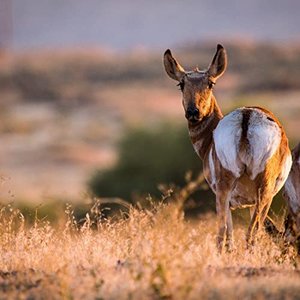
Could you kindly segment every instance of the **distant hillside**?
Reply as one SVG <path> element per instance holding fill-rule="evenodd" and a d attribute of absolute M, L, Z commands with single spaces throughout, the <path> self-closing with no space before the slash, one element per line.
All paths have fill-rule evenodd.
<path fill-rule="evenodd" d="M 162 87 L 166 79 L 162 64 L 162 52 L 153 52 L 149 53 L 139 52 L 124 56 L 113 54 L 108 54 L 92 51 L 55 51 L 28 54 L 16 56 L 14 63 L 11 68 L 0 68 L 0 92 L 9 91 L 15 94 L 16 100 L 34 102 L 42 102 L 47 101 L 65 103 L 72 101 L 85 103 L 99 100 L 99 95 L 107 85 L 126 85 L 143 84 L 150 87 Z M 218 87 L 222 90 L 230 89 L 234 93 L 289 90 L 300 90 L 300 45 L 291 44 L 287 47 L 276 44 L 258 43 L 242 43 L 229 43 L 225 44 L 228 54 L 228 69 L 224 78 Z M 201 69 L 206 68 L 211 59 L 216 47 L 215 43 L 200 43 L 174 49 L 174 54 L 185 68 L 189 68 L 197 66 Z"/>

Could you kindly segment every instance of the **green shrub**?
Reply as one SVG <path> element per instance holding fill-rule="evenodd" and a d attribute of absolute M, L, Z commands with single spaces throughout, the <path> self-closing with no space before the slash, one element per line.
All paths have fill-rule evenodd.
<path fill-rule="evenodd" d="M 188 131 L 186 127 L 177 125 L 170 123 L 165 123 L 153 129 L 137 128 L 129 130 L 120 143 L 119 148 L 119 159 L 116 165 L 111 169 L 104 171 L 99 170 L 94 173 L 89 182 L 89 187 L 94 194 L 101 197 L 120 197 L 134 203 L 139 196 L 144 196 L 149 194 L 155 198 L 161 198 L 161 193 L 157 187 L 160 183 L 171 184 L 181 186 L 185 184 L 185 175 L 189 170 L 195 175 L 202 171 L 202 163 L 194 151 L 188 135 Z M 206 194 L 207 190 L 202 192 Z"/>

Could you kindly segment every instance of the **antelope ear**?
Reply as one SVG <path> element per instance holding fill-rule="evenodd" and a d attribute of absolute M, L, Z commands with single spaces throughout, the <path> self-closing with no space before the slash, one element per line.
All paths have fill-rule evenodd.
<path fill-rule="evenodd" d="M 225 49 L 222 45 L 218 44 L 217 46 L 217 50 L 210 65 L 208 69 L 208 74 L 214 78 L 214 79 L 218 79 L 221 75 L 222 76 L 226 69 L 227 65 L 227 55 Z"/>
<path fill-rule="evenodd" d="M 172 55 L 170 49 L 167 49 L 164 54 L 164 58 L 163 59 L 164 65 L 166 72 L 169 76 L 171 78 L 178 81 L 181 81 L 183 76 L 184 76 L 185 72 L 183 68 L 176 60 Z"/>

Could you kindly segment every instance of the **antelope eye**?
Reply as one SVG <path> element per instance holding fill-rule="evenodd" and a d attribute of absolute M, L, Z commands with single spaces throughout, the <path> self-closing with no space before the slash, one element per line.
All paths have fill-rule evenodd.
<path fill-rule="evenodd" d="M 183 93 L 184 85 L 184 81 L 181 81 L 176 85 L 180 87 L 179 88 Z"/>
<path fill-rule="evenodd" d="M 211 81 L 209 81 L 208 86 L 209 89 L 212 89 L 215 83 Z"/>

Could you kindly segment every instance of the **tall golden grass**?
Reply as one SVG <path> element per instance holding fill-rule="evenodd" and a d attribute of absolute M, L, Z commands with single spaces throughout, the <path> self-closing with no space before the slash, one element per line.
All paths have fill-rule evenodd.
<path fill-rule="evenodd" d="M 97 209 L 86 215 L 84 222 L 79 226 L 74 219 L 71 207 L 66 207 L 66 218 L 56 225 L 51 225 L 47 220 L 37 220 L 34 224 L 29 226 L 20 211 L 9 206 L 2 208 L 0 215 L 0 298 L 37 299 L 295 299 L 299 297 L 300 287 L 300 273 L 293 248 L 283 252 L 279 244 L 275 243 L 263 233 L 254 247 L 248 251 L 245 242 L 245 227 L 240 225 L 235 226 L 235 249 L 232 253 L 218 254 L 215 244 L 216 220 L 214 215 L 207 215 L 193 221 L 185 220 L 180 204 L 155 204 L 149 209 L 130 208 L 128 212 L 118 219 L 103 220 L 100 213 Z"/>

